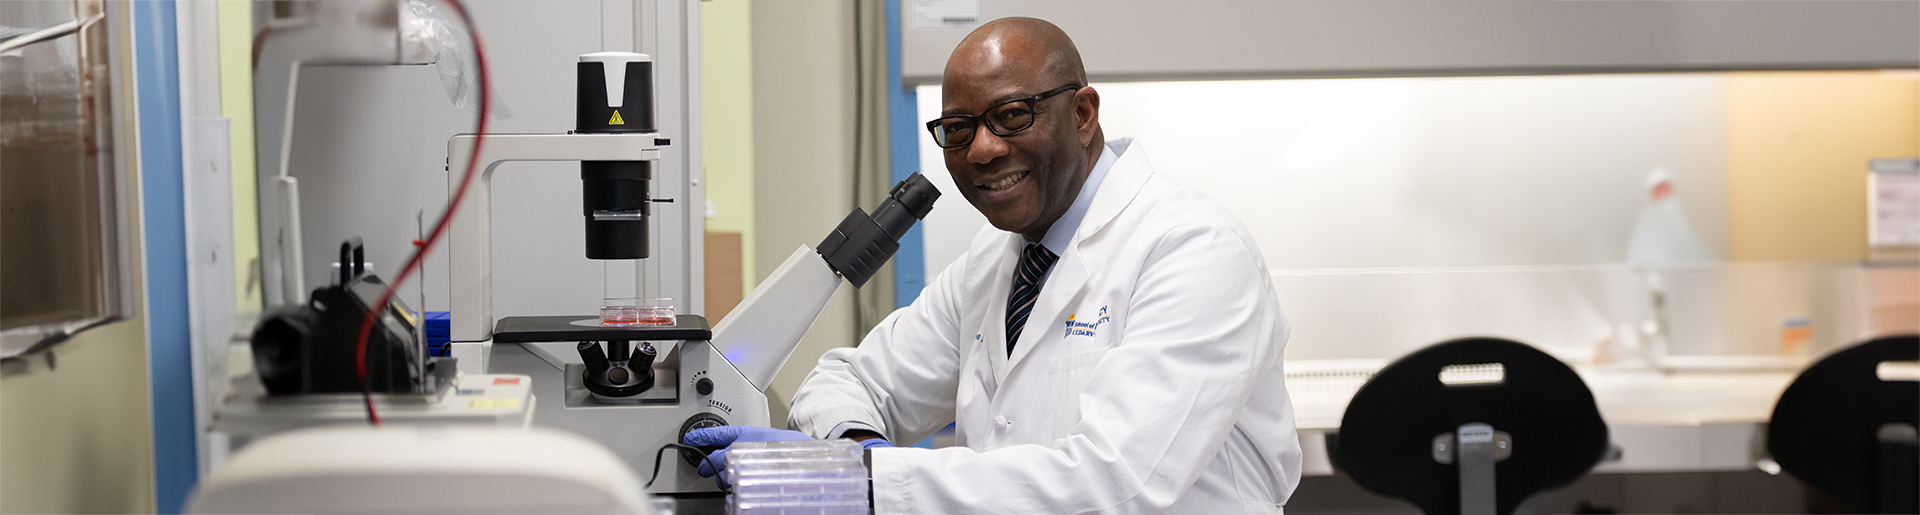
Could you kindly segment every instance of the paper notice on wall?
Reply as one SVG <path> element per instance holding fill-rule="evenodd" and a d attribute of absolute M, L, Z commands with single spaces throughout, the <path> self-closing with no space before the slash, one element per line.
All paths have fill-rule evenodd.
<path fill-rule="evenodd" d="M 1920 246 L 1920 160 L 1910 159 L 1875 160 L 1869 178 L 1869 245 L 1875 247 L 1907 247 Z"/>
<path fill-rule="evenodd" d="M 971 28 L 980 24 L 980 0 L 913 0 L 913 7 L 914 28 Z"/>

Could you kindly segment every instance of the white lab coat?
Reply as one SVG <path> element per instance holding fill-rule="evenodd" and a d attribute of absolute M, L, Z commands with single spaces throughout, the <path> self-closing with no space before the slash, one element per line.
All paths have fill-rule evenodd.
<path fill-rule="evenodd" d="M 844 422 L 865 423 L 902 444 L 914 442 L 957 420 L 956 447 L 941 449 L 877 449 L 872 453 L 874 501 L 877 513 L 1278 513 L 1299 480 L 1301 455 L 1282 371 L 1282 351 L 1289 331 L 1259 251 L 1247 230 L 1221 205 L 1154 173 L 1139 145 L 1126 138 L 1108 142 L 1119 155 L 1069 245 L 1051 271 L 1011 357 L 1006 354 L 1004 316 L 1013 271 L 1025 239 L 986 226 L 968 252 L 943 271 L 913 304 L 885 318 L 858 347 L 826 353 L 795 395 L 790 416 L 793 428 L 823 438 Z"/>

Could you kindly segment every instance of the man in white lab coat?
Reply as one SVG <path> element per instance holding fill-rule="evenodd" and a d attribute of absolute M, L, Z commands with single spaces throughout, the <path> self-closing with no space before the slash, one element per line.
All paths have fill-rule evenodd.
<path fill-rule="evenodd" d="M 1063 31 L 1044 20 L 1013 18 L 991 21 L 968 36 L 954 51 L 943 75 L 943 117 L 928 123 L 958 189 L 989 221 L 967 253 L 942 272 L 914 303 L 885 318 L 858 347 L 826 353 L 792 400 L 791 431 L 729 427 L 688 439 L 710 444 L 789 438 L 856 438 L 868 445 L 874 509 L 879 513 L 1279 513 L 1299 480 L 1301 455 L 1282 372 L 1282 351 L 1289 332 L 1259 250 L 1246 229 L 1221 205 L 1154 173 L 1139 143 L 1124 138 L 1107 142 L 1099 125 L 1099 94 L 1087 84 L 1077 49 Z M 889 448 L 879 440 L 917 441 L 954 422 L 958 447 L 938 449 Z"/>

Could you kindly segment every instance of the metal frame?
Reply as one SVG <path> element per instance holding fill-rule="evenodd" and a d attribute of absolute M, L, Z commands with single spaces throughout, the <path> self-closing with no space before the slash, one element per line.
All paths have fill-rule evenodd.
<path fill-rule="evenodd" d="M 655 144 L 656 133 L 619 133 L 615 134 L 523 134 L 486 136 L 474 182 L 450 223 L 448 235 L 452 313 L 451 340 L 455 342 L 481 342 L 491 339 L 495 320 L 492 309 L 491 185 L 493 173 L 500 163 L 510 161 L 653 161 L 663 159 L 663 149 Z M 448 145 L 448 174 L 450 195 L 456 190 L 471 159 L 476 136 L 463 133 L 450 139 Z M 485 356 L 476 363 L 468 363 L 472 356 L 462 357 L 461 369 L 470 373 L 485 373 Z M 659 285 L 649 282 L 648 296 L 659 290 Z"/>
<path fill-rule="evenodd" d="M 652 230 L 657 244 L 652 257 L 642 261 L 643 296 L 674 298 L 683 313 L 704 311 L 704 187 L 702 182 L 699 25 L 699 2 L 672 0 L 636 0 L 633 11 L 634 50 L 654 57 L 656 126 L 661 136 L 672 142 L 660 148 L 660 160 L 653 183 L 655 199 L 675 199 L 672 203 L 656 203 Z"/>
<path fill-rule="evenodd" d="M 398 0 L 333 0 L 310 3 L 310 12 L 268 21 L 265 37 L 258 46 L 254 76 L 257 194 L 259 206 L 260 270 L 266 307 L 303 303 L 306 292 L 301 234 L 298 182 L 291 169 L 295 105 L 302 66 L 425 64 L 408 62 L 396 27 L 402 7 Z"/>
<path fill-rule="evenodd" d="M 99 243 L 100 247 L 98 316 L 63 322 L 17 328 L 0 333 L 0 359 L 11 359 L 45 351 L 84 331 L 127 319 L 135 312 L 131 252 L 133 241 L 132 228 L 138 224 L 128 223 L 131 188 L 126 176 L 130 171 L 127 153 L 138 151 L 125 128 L 130 119 L 125 111 L 132 109 L 115 91 L 125 78 L 109 51 L 100 67 L 93 66 L 98 49 L 89 44 L 92 35 L 105 29 L 107 51 L 117 48 L 124 20 L 110 20 L 105 3 L 99 0 L 74 0 L 75 20 L 0 42 L 0 53 L 72 35 L 76 37 L 77 65 L 80 76 L 79 92 L 93 115 L 87 126 L 93 130 L 89 137 L 100 141 L 110 154 L 102 161 L 98 155 L 88 157 L 99 175 Z M 105 79 L 104 86 L 94 81 Z"/>
<path fill-rule="evenodd" d="M 1478 422 L 1463 424 L 1452 432 L 1439 434 L 1434 437 L 1430 448 L 1434 462 L 1458 466 L 1460 511 L 1461 515 L 1493 515 L 1497 510 L 1495 462 L 1506 460 L 1512 453 L 1512 439 L 1509 433 L 1494 430 L 1490 425 Z"/>

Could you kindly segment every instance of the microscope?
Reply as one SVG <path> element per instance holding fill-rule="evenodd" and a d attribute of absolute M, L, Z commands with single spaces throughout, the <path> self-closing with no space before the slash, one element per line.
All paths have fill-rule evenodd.
<path fill-rule="evenodd" d="M 651 323 L 611 323 L 596 315 L 494 317 L 491 307 L 489 192 L 493 170 L 500 162 L 523 160 L 580 160 L 587 258 L 601 260 L 648 259 L 652 243 L 648 227 L 652 204 L 676 199 L 653 199 L 650 187 L 665 143 L 654 127 L 652 61 L 645 53 L 606 52 L 582 55 L 577 65 L 576 128 L 568 134 L 486 135 L 475 189 L 452 220 L 449 235 L 452 297 L 451 351 L 465 374 L 515 374 L 529 376 L 536 399 L 532 423 L 582 434 L 610 448 L 636 471 L 653 471 L 657 459 L 662 466 L 650 491 L 660 495 L 717 493 L 715 481 L 699 477 L 693 470 L 703 454 L 685 451 L 662 460 L 659 455 L 693 429 L 725 425 L 770 425 L 765 389 L 835 292 L 847 282 L 861 287 L 898 248 L 898 238 L 927 213 L 940 192 L 919 173 L 897 184 L 871 216 L 856 207 L 814 250 L 802 245 L 715 330 L 698 314 L 680 314 Z M 450 186 L 467 166 L 475 135 L 458 135 L 449 141 Z M 676 273 L 694 273 L 692 263 Z M 691 245 L 691 240 L 664 244 Z"/>

